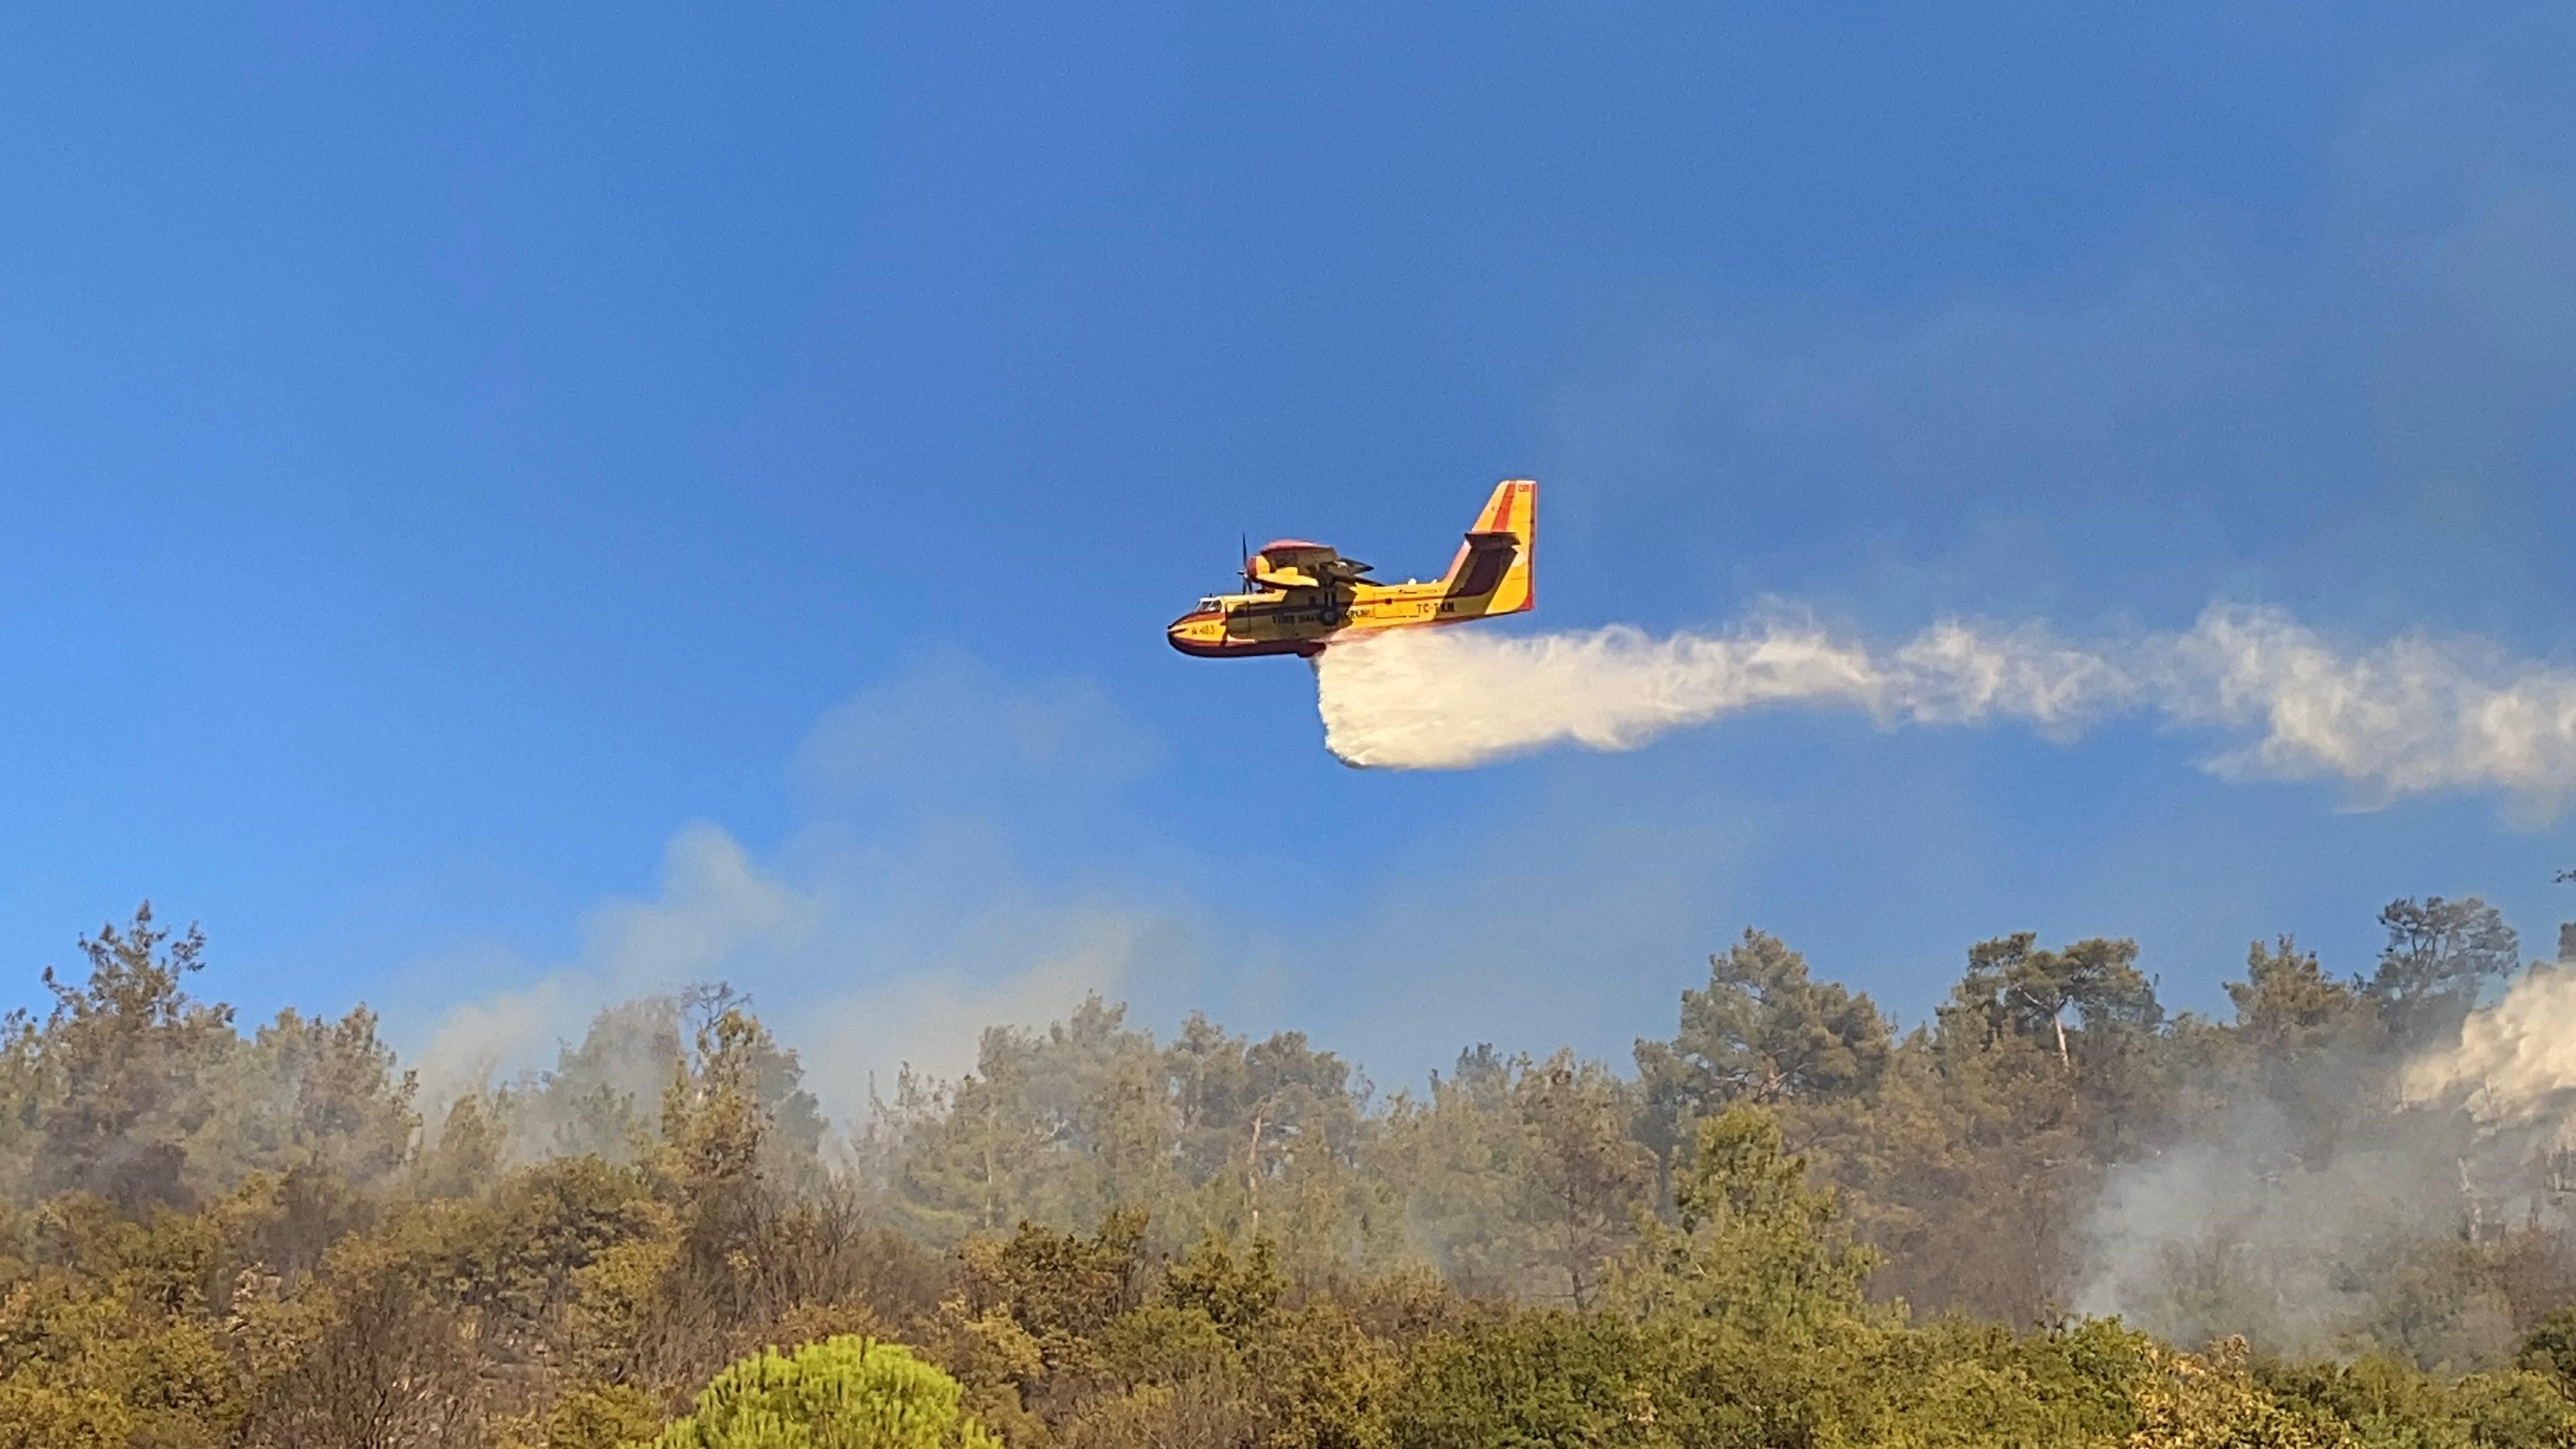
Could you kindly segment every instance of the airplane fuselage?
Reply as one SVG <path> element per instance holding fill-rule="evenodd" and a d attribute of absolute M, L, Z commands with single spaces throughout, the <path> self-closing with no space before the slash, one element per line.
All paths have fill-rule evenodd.
<path fill-rule="evenodd" d="M 1212 596 L 1171 624 L 1167 633 L 1174 648 L 1200 658 L 1319 653 L 1328 643 L 1355 634 L 1389 628 L 1461 621 L 1490 613 L 1487 599 L 1451 596 L 1444 581 L 1402 585 L 1358 585 L 1345 590 L 1297 589 Z"/>
<path fill-rule="evenodd" d="M 1283 654 L 1316 655 L 1332 643 L 1391 628 L 1438 625 L 1527 610 L 1533 606 L 1532 562 L 1537 484 L 1525 479 L 1499 483 L 1472 526 L 1447 573 L 1439 579 L 1386 585 L 1360 577 L 1370 570 L 1323 545 L 1293 539 L 1279 540 L 1246 557 L 1243 573 L 1247 591 L 1209 596 L 1167 628 L 1172 647 L 1197 657 L 1238 657 Z"/>

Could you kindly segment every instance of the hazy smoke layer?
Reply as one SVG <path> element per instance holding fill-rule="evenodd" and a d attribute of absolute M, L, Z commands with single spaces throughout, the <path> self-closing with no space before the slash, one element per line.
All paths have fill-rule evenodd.
<path fill-rule="evenodd" d="M 1403 630 L 1328 649 L 1316 664 L 1328 748 L 1355 766 L 1458 769 L 1567 740 L 1600 750 L 1634 749 L 1666 733 L 1760 705 L 1799 704 L 1864 711 L 1884 724 L 2026 721 L 2052 737 L 2067 738 L 2103 715 L 2143 709 L 2178 724 L 2251 732 L 2254 738 L 2213 762 L 2224 773 L 2339 780 L 2373 800 L 2454 788 L 2496 788 L 2543 813 L 2554 813 L 2576 785 L 2576 672 L 2509 658 L 2487 641 L 2412 633 L 2370 650 L 2346 651 L 2276 609 L 2213 605 L 2187 632 L 2092 644 L 2073 643 L 2038 625 L 2002 629 L 1947 621 L 1887 650 L 1789 615 L 1772 615 L 1722 634 L 1652 638 L 1630 627 L 1512 639 L 1474 630 Z"/>
<path fill-rule="evenodd" d="M 2446 1113 L 2387 1111 L 2384 1103 L 2361 1103 L 2325 1135 L 2258 1100 L 2237 1111 L 2205 1139 L 2178 1143 L 2109 1172 L 2081 1230 L 2085 1269 L 2070 1306 L 2081 1314 L 2110 1315 L 2189 1344 L 2238 1333 L 2272 1351 L 2302 1355 L 2343 1354 L 2387 1337 L 2391 1265 L 2428 1246 L 2457 1243 L 2474 1185 L 2498 1192 L 2512 1185 L 2523 1144 L 2482 1142 Z M 2513 1325 L 2501 1304 L 2471 1304 L 2450 1329 L 2459 1361 L 2485 1361 L 2509 1350 Z"/>

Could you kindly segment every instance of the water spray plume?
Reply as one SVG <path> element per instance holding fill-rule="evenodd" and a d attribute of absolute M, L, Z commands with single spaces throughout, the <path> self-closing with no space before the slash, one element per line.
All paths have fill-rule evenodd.
<path fill-rule="evenodd" d="M 1401 631 L 1328 649 L 1316 665 L 1327 747 L 1354 766 L 1415 769 L 1464 768 L 1565 742 L 1606 751 L 1635 749 L 1669 733 L 1758 707 L 1800 706 L 1859 711 L 1886 727 L 2023 722 L 2060 741 L 2111 715 L 2146 712 L 2169 724 L 2237 734 L 2242 741 L 2210 761 L 2221 775 L 2338 780 L 2365 804 L 2456 788 L 2500 791 L 2534 817 L 2553 817 L 2576 788 L 2576 671 L 2509 657 L 2489 641 L 2412 632 L 2371 649 L 2347 650 L 2277 609 L 2214 604 L 2188 631 L 2086 644 L 2041 627 L 1941 622 L 1894 648 L 1880 648 L 1781 608 L 1722 633 L 1653 637 L 1631 627 L 1510 638 L 1462 630 Z"/>

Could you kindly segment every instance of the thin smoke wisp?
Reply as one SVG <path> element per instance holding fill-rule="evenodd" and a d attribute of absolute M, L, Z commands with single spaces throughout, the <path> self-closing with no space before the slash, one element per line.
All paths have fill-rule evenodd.
<path fill-rule="evenodd" d="M 2186 631 L 2095 643 L 2074 642 L 2039 624 L 2003 628 L 1946 620 L 1889 649 L 1778 610 L 1721 633 L 1653 637 L 1630 627 L 1519 637 L 1451 629 L 1400 631 L 1328 649 L 1316 663 L 1327 748 L 1353 766 L 1408 769 L 1463 768 L 1566 742 L 1602 751 L 1632 750 L 1666 734 L 1760 707 L 1798 706 L 1862 712 L 1887 727 L 2020 722 L 2061 741 L 2110 716 L 2146 712 L 2170 724 L 2237 736 L 2210 764 L 2225 776 L 2336 780 L 2369 804 L 2439 790 L 2494 789 L 2537 815 L 2555 815 L 2576 788 L 2576 670 L 2508 656 L 2488 640 L 2412 632 L 2372 648 L 2348 649 L 2274 608 L 2214 604 Z"/>

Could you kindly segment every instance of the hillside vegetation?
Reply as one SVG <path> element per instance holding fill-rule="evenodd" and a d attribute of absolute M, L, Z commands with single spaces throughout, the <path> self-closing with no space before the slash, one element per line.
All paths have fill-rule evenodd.
<path fill-rule="evenodd" d="M 81 943 L 87 969 L 0 1042 L 0 1446 L 1000 1444 L 1025 1446 L 2414 1445 L 2576 1445 L 2576 1260 L 2565 1237 L 2555 1120 L 2471 1116 L 2464 1089 L 2428 1095 L 2405 1069 L 2456 1042 L 2468 1014 L 2527 972 L 2513 934 L 2479 902 L 2396 902 L 2386 951 L 2362 973 L 2338 976 L 2287 939 L 2252 950 L 2225 1021 L 2166 1013 L 2130 942 L 1984 941 L 1932 1020 L 1905 1032 L 1773 938 L 1748 932 L 1683 997 L 1672 1037 L 1639 1042 L 1630 1066 L 1471 1049 L 1420 1091 L 1374 1092 L 1352 1065 L 1289 1031 L 1254 1040 L 1197 1017 L 1161 1041 L 1098 1000 L 1045 1030 L 989 1029 L 975 1071 L 953 1083 L 906 1078 L 855 1131 L 828 1123 L 752 1004 L 717 986 L 613 1006 L 550 1069 L 429 1104 L 365 1011 L 244 1026 L 196 988 L 205 942 L 138 915 Z"/>

